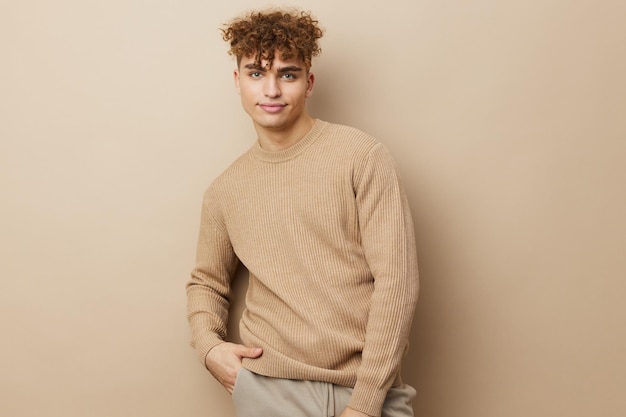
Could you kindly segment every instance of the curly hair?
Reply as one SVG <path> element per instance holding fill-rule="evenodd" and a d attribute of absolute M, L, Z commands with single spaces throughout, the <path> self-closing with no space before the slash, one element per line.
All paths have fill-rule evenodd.
<path fill-rule="evenodd" d="M 301 58 L 307 69 L 312 66 L 312 56 L 317 56 L 322 52 L 318 41 L 323 35 L 323 31 L 318 25 L 318 21 L 311 16 L 310 12 L 291 10 L 270 10 L 263 11 L 253 11 L 242 17 L 236 18 L 229 22 L 221 29 L 223 40 L 231 43 L 228 54 L 236 56 L 238 66 L 244 56 L 254 56 L 256 65 L 260 65 L 262 60 L 267 60 L 270 68 L 275 56 L 275 52 L 278 51 L 282 59 Z"/>

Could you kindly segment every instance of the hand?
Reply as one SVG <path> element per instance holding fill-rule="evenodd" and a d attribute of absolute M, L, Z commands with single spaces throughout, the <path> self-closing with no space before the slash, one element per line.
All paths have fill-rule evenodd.
<path fill-rule="evenodd" d="M 341 413 L 339 417 L 372 417 L 359 411 L 353 409 L 349 407 L 346 407 L 344 411 Z"/>
<path fill-rule="evenodd" d="M 262 353 L 262 348 L 253 348 L 238 344 L 224 342 L 212 348 L 206 356 L 205 361 L 206 367 L 222 386 L 231 394 L 232 394 L 237 374 L 241 367 L 242 358 L 258 358 Z"/>

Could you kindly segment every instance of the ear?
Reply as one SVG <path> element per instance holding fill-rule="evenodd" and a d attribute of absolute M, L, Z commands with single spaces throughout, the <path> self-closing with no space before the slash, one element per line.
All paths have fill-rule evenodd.
<path fill-rule="evenodd" d="M 307 88 L 305 94 L 305 98 L 309 98 L 312 94 L 315 80 L 315 75 L 311 72 L 310 71 L 307 77 Z"/>
<path fill-rule="evenodd" d="M 239 82 L 240 78 L 240 74 L 238 69 L 235 69 L 233 72 L 235 87 L 238 94 L 241 94 L 240 84 Z"/>

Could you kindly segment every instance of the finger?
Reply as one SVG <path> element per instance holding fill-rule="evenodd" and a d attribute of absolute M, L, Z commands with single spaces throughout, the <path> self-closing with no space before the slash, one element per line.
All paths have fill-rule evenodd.
<path fill-rule="evenodd" d="M 262 348 L 254 348 L 246 347 L 242 346 L 241 348 L 237 350 L 236 354 L 241 358 L 255 358 L 259 357 L 262 353 L 263 352 Z"/>

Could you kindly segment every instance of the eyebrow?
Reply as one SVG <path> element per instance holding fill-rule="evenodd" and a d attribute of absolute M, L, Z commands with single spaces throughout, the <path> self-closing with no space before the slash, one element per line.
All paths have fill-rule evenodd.
<path fill-rule="evenodd" d="M 287 67 L 282 67 L 277 69 L 277 72 L 281 73 L 302 71 L 302 68 L 298 66 L 285 66 Z M 246 64 L 244 67 L 245 69 L 256 70 L 263 72 L 267 72 L 266 68 L 260 65 L 253 63 L 249 63 L 251 64 Z"/>

